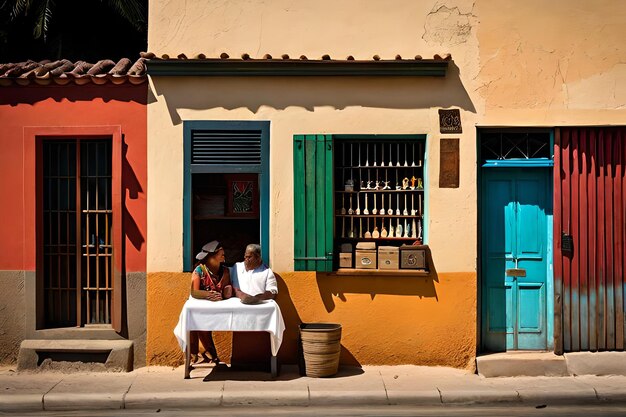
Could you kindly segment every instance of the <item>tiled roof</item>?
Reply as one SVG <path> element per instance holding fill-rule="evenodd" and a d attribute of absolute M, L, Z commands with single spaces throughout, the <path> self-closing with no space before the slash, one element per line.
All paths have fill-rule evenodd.
<path fill-rule="evenodd" d="M 165 54 L 158 56 L 154 53 L 150 52 L 144 52 L 140 54 L 144 58 L 158 60 L 205 60 L 210 59 L 233 60 L 246 60 L 282 61 L 286 60 L 297 61 L 355 61 L 354 57 L 350 55 L 345 58 L 331 58 L 331 55 L 326 54 L 319 58 L 310 58 L 304 55 L 294 58 L 284 54 L 279 57 L 274 57 L 270 54 L 266 54 L 260 58 L 254 58 L 246 53 L 237 58 L 230 57 L 226 52 L 222 52 L 219 57 L 208 57 L 203 53 L 196 54 L 190 58 L 184 54 L 180 54 L 175 57 Z M 378 55 L 374 55 L 371 59 L 361 60 L 355 60 L 360 62 L 367 61 L 415 61 L 419 61 L 424 59 L 420 54 L 410 58 L 403 58 L 399 55 L 396 55 L 392 58 L 382 58 Z M 451 54 L 435 54 L 432 59 L 436 61 L 447 61 L 451 60 Z"/>
<path fill-rule="evenodd" d="M 42 85 L 66 85 L 72 83 L 79 85 L 91 83 L 99 85 L 107 83 L 118 84 L 128 83 L 133 84 L 141 84 L 147 80 L 145 58 L 141 57 L 133 63 L 129 58 L 122 58 L 117 63 L 111 60 L 101 60 L 95 63 L 89 63 L 82 61 L 72 62 L 66 59 L 55 61 L 46 60 L 38 62 L 30 60 L 24 62 L 0 64 L 0 86 L 18 85 L 23 86 L 31 84 Z"/>

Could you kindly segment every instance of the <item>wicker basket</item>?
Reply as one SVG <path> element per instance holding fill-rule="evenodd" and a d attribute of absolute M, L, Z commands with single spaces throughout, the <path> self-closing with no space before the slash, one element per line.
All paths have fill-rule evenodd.
<path fill-rule="evenodd" d="M 342 328 L 340 324 L 324 323 L 304 323 L 300 325 L 300 333 L 304 358 L 305 367 L 307 376 L 312 377 L 328 377 L 336 374 L 338 370 L 339 360 L 341 349 L 341 332 Z"/>

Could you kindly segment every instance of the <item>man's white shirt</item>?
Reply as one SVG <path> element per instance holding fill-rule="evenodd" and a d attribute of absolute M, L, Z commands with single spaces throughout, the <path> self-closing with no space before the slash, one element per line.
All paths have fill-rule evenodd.
<path fill-rule="evenodd" d="M 235 264 L 234 269 L 235 275 L 232 279 L 234 286 L 246 293 L 253 296 L 269 291 L 274 294 L 278 294 L 277 282 L 274 274 L 270 268 L 263 264 L 253 270 L 246 271 L 243 261 Z"/>

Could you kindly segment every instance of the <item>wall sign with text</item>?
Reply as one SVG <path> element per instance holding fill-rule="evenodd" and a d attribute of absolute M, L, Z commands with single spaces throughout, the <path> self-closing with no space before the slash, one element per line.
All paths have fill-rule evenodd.
<path fill-rule="evenodd" d="M 462 133 L 461 118 L 459 109 L 451 109 L 447 110 L 443 109 L 439 109 L 439 113 L 440 133 Z"/>

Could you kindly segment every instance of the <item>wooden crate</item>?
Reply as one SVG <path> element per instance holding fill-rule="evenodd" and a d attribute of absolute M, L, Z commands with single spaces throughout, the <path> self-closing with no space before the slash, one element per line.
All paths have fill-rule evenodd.
<path fill-rule="evenodd" d="M 339 256 L 339 267 L 342 268 L 353 268 L 353 254 L 351 253 L 340 253 Z"/>
<path fill-rule="evenodd" d="M 399 269 L 399 248 L 392 246 L 380 246 L 378 249 L 378 269 Z"/>
<path fill-rule="evenodd" d="M 427 269 L 426 262 L 426 254 L 425 249 L 419 246 L 411 245 L 404 245 L 400 247 L 400 269 L 418 269 L 423 270 Z"/>
<path fill-rule="evenodd" d="M 365 250 L 357 249 L 355 252 L 355 268 L 366 269 L 376 269 L 377 265 L 377 261 L 376 258 L 377 254 L 376 250 Z"/>

